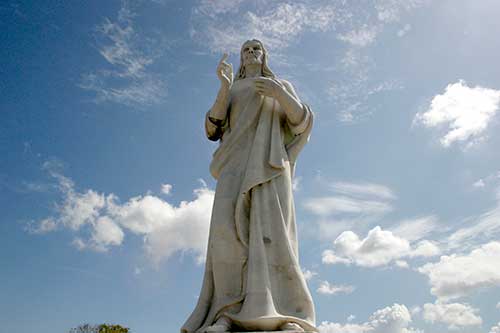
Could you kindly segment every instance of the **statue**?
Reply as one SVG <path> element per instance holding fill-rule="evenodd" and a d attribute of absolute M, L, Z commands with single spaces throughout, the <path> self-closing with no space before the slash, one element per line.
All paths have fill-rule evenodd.
<path fill-rule="evenodd" d="M 297 156 L 307 141 L 312 127 L 313 115 L 309 107 L 301 102 L 290 83 L 275 76 L 268 66 L 266 50 L 260 41 L 254 39 L 244 43 L 241 49 L 241 64 L 234 81 L 232 65 L 226 62 L 227 54 L 223 56 L 217 68 L 217 74 L 221 84 L 215 103 L 206 115 L 205 124 L 206 134 L 210 140 L 220 140 L 220 144 L 213 157 L 209 170 L 217 181 L 209 238 L 205 271 L 201 293 L 195 309 L 182 328 L 180 332 L 271 331 L 316 331 L 314 305 L 299 264 L 295 216 L 292 192 L 292 179 Z"/>

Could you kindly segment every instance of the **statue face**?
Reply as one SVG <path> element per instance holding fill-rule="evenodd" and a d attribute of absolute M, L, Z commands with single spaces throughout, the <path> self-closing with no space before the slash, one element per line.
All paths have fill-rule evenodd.
<path fill-rule="evenodd" d="M 249 41 L 244 44 L 243 43 L 242 51 L 243 65 L 257 64 L 262 65 L 264 53 L 262 47 L 260 43 L 256 41 Z"/>

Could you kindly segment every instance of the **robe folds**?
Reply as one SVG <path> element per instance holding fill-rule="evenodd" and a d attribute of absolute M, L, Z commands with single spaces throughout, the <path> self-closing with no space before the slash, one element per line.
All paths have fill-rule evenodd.
<path fill-rule="evenodd" d="M 292 180 L 295 162 L 300 151 L 307 141 L 312 127 L 313 114 L 307 105 L 303 104 L 305 116 L 299 124 L 291 125 L 276 99 L 256 94 L 251 77 L 236 81 L 231 88 L 231 105 L 221 131 L 220 145 L 214 154 L 210 169 L 212 175 L 217 179 L 217 183 L 211 221 L 205 271 L 199 300 L 193 312 L 181 329 L 182 333 L 201 332 L 223 315 L 231 319 L 236 330 L 278 330 L 280 326 L 288 322 L 296 323 L 307 331 L 316 331 L 314 305 L 299 264 L 294 204 L 292 193 Z"/>

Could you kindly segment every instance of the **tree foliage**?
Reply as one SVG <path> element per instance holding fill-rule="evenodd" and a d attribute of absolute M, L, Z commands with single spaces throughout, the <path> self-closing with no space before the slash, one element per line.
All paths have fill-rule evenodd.
<path fill-rule="evenodd" d="M 129 328 L 126 328 L 119 325 L 113 325 L 103 324 L 99 326 L 99 330 L 98 333 L 129 333 Z"/>
<path fill-rule="evenodd" d="M 119 325 L 104 324 L 98 325 L 83 324 L 77 327 L 70 329 L 69 333 L 130 333 L 130 329 Z"/>

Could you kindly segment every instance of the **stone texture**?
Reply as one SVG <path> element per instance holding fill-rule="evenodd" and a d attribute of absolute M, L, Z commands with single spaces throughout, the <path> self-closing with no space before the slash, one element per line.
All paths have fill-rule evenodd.
<path fill-rule="evenodd" d="M 203 284 L 198 304 L 182 328 L 181 332 L 200 332 L 235 329 L 239 331 L 275 331 L 290 323 L 295 324 L 307 331 L 315 331 L 315 315 L 313 302 L 299 264 L 295 214 L 292 189 L 292 180 L 297 157 L 308 140 L 312 127 L 313 115 L 309 107 L 301 101 L 290 83 L 275 76 L 267 64 L 267 53 L 260 41 L 251 40 L 244 43 L 241 50 L 241 65 L 234 80 L 232 66 L 226 62 L 227 55 L 223 56 L 217 68 L 217 72 L 221 85 L 216 101 L 205 117 L 205 128 L 208 139 L 221 141 L 210 166 L 211 174 L 218 180 L 211 220 L 208 250 Z"/>

